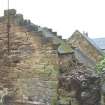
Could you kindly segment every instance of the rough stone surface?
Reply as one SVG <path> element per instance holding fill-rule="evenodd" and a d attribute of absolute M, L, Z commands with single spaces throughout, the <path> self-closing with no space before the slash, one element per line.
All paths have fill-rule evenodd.
<path fill-rule="evenodd" d="M 9 10 L 4 10 L 4 16 L 8 16 L 8 12 L 10 15 L 16 15 L 16 10 L 15 9 L 11 9 Z"/>
<path fill-rule="evenodd" d="M 31 31 L 27 30 L 30 29 L 24 25 L 21 25 L 17 24 L 21 19 L 22 21 L 22 16 L 21 15 L 17 15 L 21 18 L 15 22 L 13 21 L 17 18 L 15 17 L 9 17 L 14 20 L 12 21 L 10 21 L 10 47 L 10 51 L 8 56 L 8 45 L 7 32 L 7 23 L 6 25 L 7 18 L 5 17 L 2 18 L 4 19 L 0 24 L 0 72 L 0 81 L 1 91 L 2 95 L 0 96 L 2 100 L 3 100 L 7 99 L 5 97 L 9 97 L 11 96 L 14 98 L 10 98 L 8 102 L 8 99 L 7 102 L 7 103 L 11 103 L 9 101 L 13 101 L 19 100 L 24 101 L 24 100 L 33 101 L 44 103 L 44 105 L 51 105 L 51 104 L 56 98 L 57 81 L 58 65 L 58 56 L 56 48 L 55 50 L 55 45 L 51 42 L 53 41 L 46 42 L 44 41 L 45 37 L 43 36 L 42 32 L 35 31 Z M 6 92 L 4 91 L 5 89 L 6 91 Z"/>
<path fill-rule="evenodd" d="M 9 46 L 10 44 L 9 53 L 8 52 L 7 21 L 8 23 L 7 12 L 7 11 L 4 12 L 5 16 L 1 17 L 0 20 L 0 104 L 9 105 L 13 104 L 14 105 L 99 105 L 100 99 L 100 79 L 97 77 L 92 75 L 93 71 L 93 69 L 91 73 L 91 70 L 87 68 L 82 66 L 83 65 L 77 61 L 79 60 L 76 60 L 74 52 L 70 45 L 65 41 L 67 40 L 62 40 L 62 38 L 58 36 L 56 32 L 52 32 L 52 29 L 39 27 L 39 26 L 32 24 L 30 20 L 24 20 L 23 15 L 14 13 L 17 11 L 13 10 L 10 10 L 10 30 L 9 35 L 10 41 Z M 96 54 L 97 55 L 92 57 L 97 61 L 100 57 L 101 56 Z M 90 58 L 93 55 L 89 55 Z M 86 42 L 83 39 L 84 43 Z M 89 52 L 87 51 L 86 55 Z M 91 96 L 89 95 L 92 94 Z"/>
<path fill-rule="evenodd" d="M 83 54 L 83 55 L 87 56 L 85 57 L 80 55 L 83 59 L 82 63 L 85 63 L 85 61 L 87 66 L 89 64 L 86 62 L 87 58 L 91 60 L 91 63 L 92 61 L 94 66 L 94 62 L 95 63 L 99 62 L 102 57 L 102 53 L 101 49 L 96 46 L 94 46 L 96 45 L 92 43 L 94 43 L 88 36 L 84 35 L 78 31 L 75 31 L 71 37 L 70 37 L 68 41 L 70 42 L 68 43 L 71 43 L 73 47 L 75 47 L 79 49 Z"/>
<path fill-rule="evenodd" d="M 59 79 L 58 92 L 58 103 L 61 105 L 100 105 L 101 99 L 101 82 L 100 77 L 96 74 L 95 73 L 93 69 L 89 68 L 78 62 L 75 58 L 74 54 L 68 54 L 68 56 L 63 54 L 64 55 L 59 55 L 60 61 Z"/>

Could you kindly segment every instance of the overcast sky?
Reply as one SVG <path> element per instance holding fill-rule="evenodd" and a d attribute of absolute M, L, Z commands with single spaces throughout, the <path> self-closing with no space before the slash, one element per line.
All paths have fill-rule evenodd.
<path fill-rule="evenodd" d="M 34 23 L 38 25 L 48 27 L 53 29 L 53 30 L 58 32 L 58 34 L 63 36 L 63 38 L 67 38 L 71 36 L 74 31 L 78 29 L 81 32 L 85 31 L 88 32 L 89 36 L 89 37 L 93 38 L 100 37 L 105 37 L 105 0 L 10 0 L 10 8 L 14 8 L 17 9 L 17 13 L 21 13 L 24 14 L 24 18 L 29 19 Z M 7 8 L 7 0 L 0 0 L 0 15 L 3 15 L 3 10 Z"/>

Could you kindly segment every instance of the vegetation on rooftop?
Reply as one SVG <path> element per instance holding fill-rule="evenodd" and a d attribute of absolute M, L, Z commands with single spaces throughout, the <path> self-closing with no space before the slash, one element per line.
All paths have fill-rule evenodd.
<path fill-rule="evenodd" d="M 63 53 L 72 53 L 73 51 L 73 50 L 70 45 L 63 41 L 62 41 L 58 49 L 58 52 Z"/>
<path fill-rule="evenodd" d="M 96 72 L 99 74 L 103 74 L 105 71 L 105 55 L 104 55 L 101 60 L 97 65 L 96 63 Z"/>

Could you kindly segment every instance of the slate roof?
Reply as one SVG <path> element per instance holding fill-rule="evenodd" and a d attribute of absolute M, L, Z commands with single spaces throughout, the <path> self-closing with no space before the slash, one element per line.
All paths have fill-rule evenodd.
<path fill-rule="evenodd" d="M 95 66 L 95 62 L 92 60 L 85 54 L 78 48 L 75 48 L 74 53 L 76 58 L 79 62 L 84 64 L 85 65 L 90 67 L 94 67 Z"/>
<path fill-rule="evenodd" d="M 99 53 L 103 55 L 102 51 L 99 45 L 94 42 L 93 39 L 92 39 L 87 36 L 82 34 L 82 36 L 84 36 L 87 41 L 96 49 Z"/>
<path fill-rule="evenodd" d="M 105 38 L 95 38 L 93 39 L 92 39 L 97 46 L 99 46 L 100 49 L 105 50 Z"/>

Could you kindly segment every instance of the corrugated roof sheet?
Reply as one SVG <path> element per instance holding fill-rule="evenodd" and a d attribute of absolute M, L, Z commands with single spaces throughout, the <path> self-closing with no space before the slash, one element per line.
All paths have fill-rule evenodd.
<path fill-rule="evenodd" d="M 99 46 L 100 49 L 105 49 L 105 38 L 95 38 L 93 39 L 92 39 L 97 46 Z"/>

